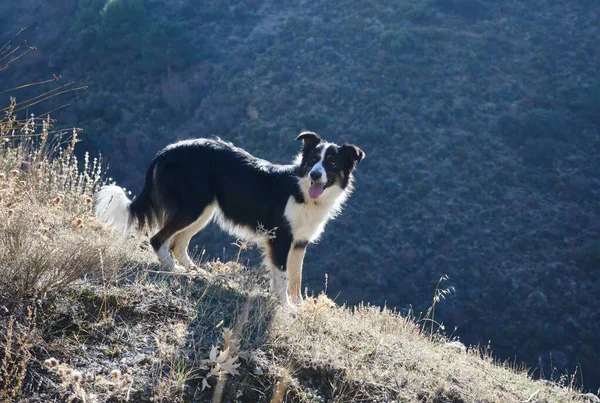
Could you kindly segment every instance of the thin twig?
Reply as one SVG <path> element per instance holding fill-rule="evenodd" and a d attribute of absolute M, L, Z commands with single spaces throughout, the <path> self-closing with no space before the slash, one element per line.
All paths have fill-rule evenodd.
<path fill-rule="evenodd" d="M 29 27 L 27 26 L 22 28 L 9 39 L 1 48 L 0 46 L 0 55 L 5 52 L 10 47 L 10 43 L 19 35 L 25 30 Z"/>
<path fill-rule="evenodd" d="M 0 91 L 0 95 L 1 94 L 22 89 L 33 86 L 40 85 L 52 82 L 56 82 L 60 80 L 60 76 L 58 76 L 54 75 L 52 79 L 45 80 L 37 82 L 25 84 L 15 87 L 7 89 Z"/>

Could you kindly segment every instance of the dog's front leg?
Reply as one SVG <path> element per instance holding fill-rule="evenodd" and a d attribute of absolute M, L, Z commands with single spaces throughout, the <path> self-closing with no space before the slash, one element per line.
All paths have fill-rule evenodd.
<path fill-rule="evenodd" d="M 287 292 L 290 298 L 293 303 L 302 303 L 302 298 L 301 287 L 303 263 L 307 244 L 304 242 L 295 242 L 292 246 L 289 252 L 287 260 L 287 267 L 288 277 Z"/>

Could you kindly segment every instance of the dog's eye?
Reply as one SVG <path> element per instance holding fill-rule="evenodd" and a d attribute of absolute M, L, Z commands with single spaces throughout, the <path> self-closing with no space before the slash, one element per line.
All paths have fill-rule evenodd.
<path fill-rule="evenodd" d="M 320 156 L 314 156 L 312 157 L 311 157 L 309 161 L 311 164 L 315 164 L 320 160 Z"/>
<path fill-rule="evenodd" d="M 327 162 L 331 167 L 335 167 L 336 165 L 336 161 L 334 157 L 332 156 L 330 156 L 327 158 Z"/>

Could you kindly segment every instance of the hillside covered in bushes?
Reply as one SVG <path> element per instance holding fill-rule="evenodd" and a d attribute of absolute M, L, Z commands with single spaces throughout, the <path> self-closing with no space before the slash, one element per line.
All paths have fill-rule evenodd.
<path fill-rule="evenodd" d="M 23 36 L 40 49 L 24 60 L 19 70 L 9 67 L 1 72 L 6 82 L 25 83 L 61 75 L 89 88 L 54 115 L 83 129 L 79 151 L 101 152 L 110 166 L 109 175 L 135 193 L 140 191 L 147 164 L 160 148 L 177 139 L 215 135 L 236 143 L 254 154 L 278 162 L 289 162 L 300 146 L 293 139 L 303 128 L 317 131 L 327 140 L 355 142 L 368 154 L 357 172 L 357 187 L 342 216 L 329 225 L 320 243 L 308 248 L 305 276 L 308 289 L 321 290 L 327 273 L 329 292 L 339 303 L 368 301 L 405 311 L 426 312 L 439 277 L 447 273 L 456 291 L 438 308 L 439 319 L 467 344 L 491 343 L 491 349 L 502 358 L 522 360 L 538 369 L 534 375 L 549 378 L 577 372 L 577 381 L 591 389 L 599 386 L 600 302 L 595 294 L 600 285 L 600 55 L 598 48 L 600 5 L 597 1 L 535 0 L 524 2 L 496 2 L 480 0 L 322 1 L 261 1 L 179 2 L 159 0 L 63 0 L 51 6 L 40 0 L 0 4 L 0 36 L 8 37 L 21 26 L 30 25 Z M 206 256 L 226 260 L 237 255 L 231 239 L 210 227 L 195 239 Z M 36 114 L 62 106 L 66 101 L 57 97 Z M 249 250 L 249 267 L 257 264 Z"/>

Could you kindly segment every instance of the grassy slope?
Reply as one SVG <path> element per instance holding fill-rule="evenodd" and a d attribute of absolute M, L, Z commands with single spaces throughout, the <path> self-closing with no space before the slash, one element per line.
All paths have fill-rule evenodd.
<path fill-rule="evenodd" d="M 310 299 L 294 314 L 282 308 L 271 298 L 247 283 L 240 285 L 241 273 L 230 273 L 211 283 L 203 280 L 153 278 L 138 279 L 129 285 L 103 287 L 81 282 L 64 293 L 44 300 L 40 326 L 40 342 L 34 349 L 23 397 L 28 401 L 45 401 L 76 396 L 103 401 L 107 399 L 145 401 L 152 397 L 158 401 L 211 401 L 219 389 L 217 401 L 262 402 L 279 401 L 324 402 L 372 402 L 376 401 L 429 402 L 522 402 L 533 396 L 537 402 L 555 402 L 588 401 L 573 389 L 530 379 L 524 370 L 513 370 L 496 363 L 476 349 L 463 350 L 449 345 L 446 339 L 422 334 L 412 320 L 381 308 L 361 306 L 354 308 L 334 306 L 326 298 Z M 233 328 L 234 338 L 241 339 L 234 355 L 240 365 L 234 377 L 225 376 L 219 388 L 217 376 L 207 379 L 211 388 L 201 391 L 201 381 L 208 371 L 201 362 L 209 358 L 211 346 L 223 344 L 223 328 Z M 42 362 L 52 356 L 65 365 L 66 371 L 44 368 Z M 122 386 L 109 374 L 116 370 L 131 382 Z M 85 381 L 77 383 L 73 378 L 71 370 L 80 371 Z"/>

